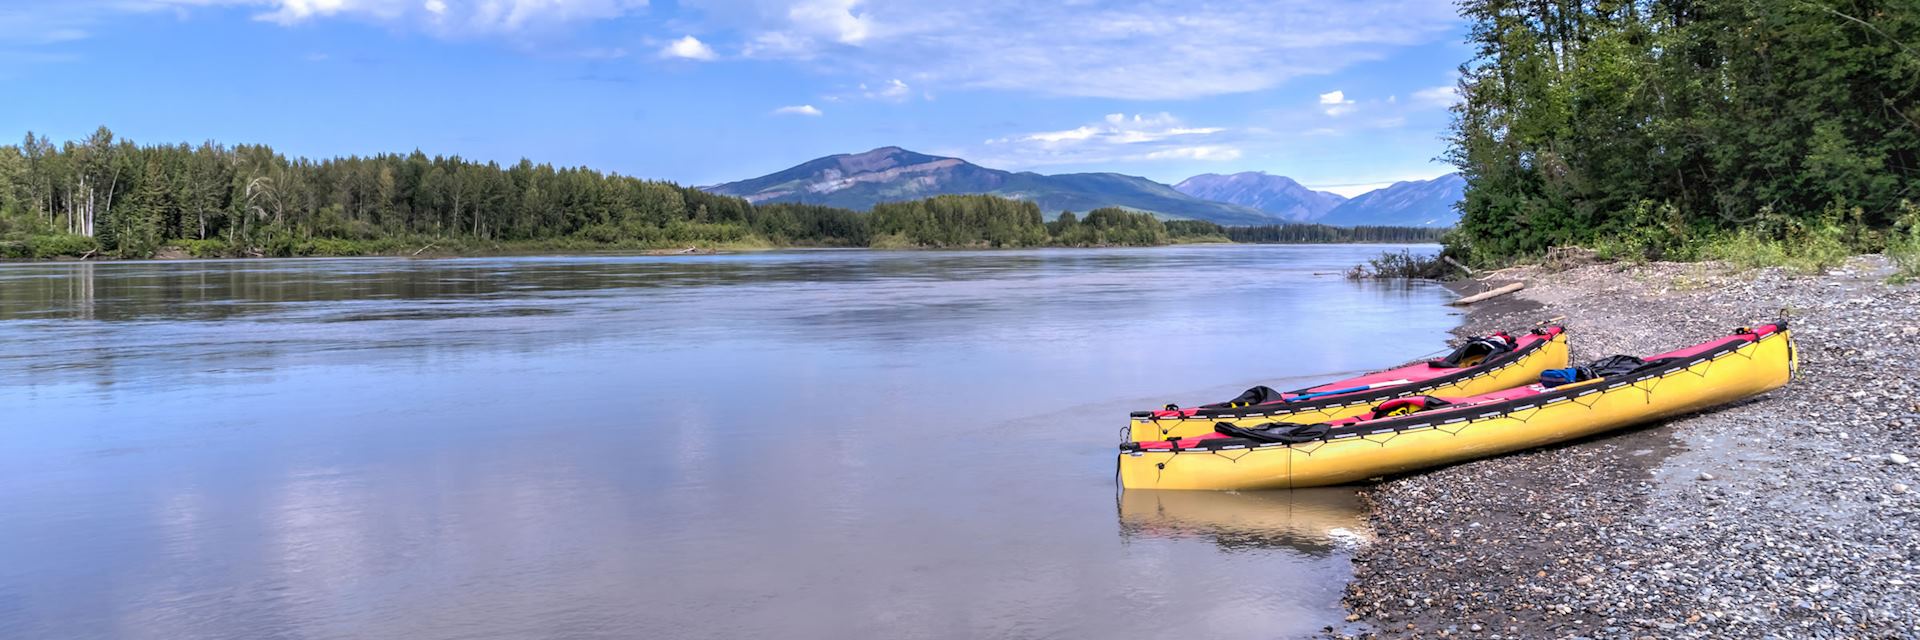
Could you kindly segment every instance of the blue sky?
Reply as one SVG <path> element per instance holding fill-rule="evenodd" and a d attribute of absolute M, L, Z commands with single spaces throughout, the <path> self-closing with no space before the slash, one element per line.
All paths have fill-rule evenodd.
<path fill-rule="evenodd" d="M 1340 191 L 1438 174 L 1455 67 L 1469 55 L 1449 0 L 1326 2 L 1303 0 L 1146 1 L 607 0 L 5 0 L 0 7 L 0 135 L 15 138 L 30 129 L 60 139 L 80 138 L 102 123 L 142 143 L 212 140 L 269 144 L 286 153 L 313 157 L 418 150 L 508 162 L 523 158 L 705 185 L 768 173 L 818 156 L 895 145 L 999 168 L 1042 172 L 1117 171 L 1172 182 L 1197 173 L 1263 170 Z"/>

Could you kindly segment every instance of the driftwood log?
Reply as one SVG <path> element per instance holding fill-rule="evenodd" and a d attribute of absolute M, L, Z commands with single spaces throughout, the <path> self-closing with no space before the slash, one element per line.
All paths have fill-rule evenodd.
<path fill-rule="evenodd" d="M 1465 306 L 1522 290 L 1526 285 L 1522 282 L 1516 282 L 1495 289 L 1455 300 L 1450 304 L 1454 306 Z"/>

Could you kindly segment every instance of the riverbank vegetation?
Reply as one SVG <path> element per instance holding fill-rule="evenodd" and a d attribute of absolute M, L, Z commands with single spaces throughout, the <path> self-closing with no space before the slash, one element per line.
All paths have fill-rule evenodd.
<path fill-rule="evenodd" d="M 1350 268 L 1345 275 L 1349 280 L 1376 279 L 1419 279 L 1444 280 L 1452 275 L 1450 266 L 1446 264 L 1439 255 L 1416 255 L 1409 251 L 1403 250 L 1398 252 L 1386 252 L 1363 263 Z"/>
<path fill-rule="evenodd" d="M 525 160 L 507 166 L 419 152 L 316 160 L 292 158 L 260 145 L 138 145 L 102 127 L 86 140 L 60 143 L 29 133 L 20 145 L 0 147 L 0 258 L 203 256 L 207 257 L 459 254 L 708 248 L 837 247 L 914 248 L 1154 245 L 1191 242 L 1431 242 L 1439 238 L 1434 230 L 1379 227 L 1348 229 L 1312 225 L 1236 228 L 1189 220 L 1162 221 L 1147 213 L 1117 208 L 1062 214 L 1050 222 L 1032 202 L 983 195 L 949 196 L 878 205 L 870 213 L 813 205 L 752 203 L 687 187 L 580 168 L 558 168 Z"/>
<path fill-rule="evenodd" d="M 1467 0 L 1460 4 L 1476 54 L 1462 69 L 1449 157 L 1468 181 L 1460 228 L 1446 241 L 1448 253 L 1478 264 L 1502 264 L 1539 257 L 1554 246 L 1586 246 L 1611 259 L 1721 259 L 1747 265 L 1822 269 L 1853 253 L 1912 254 L 1920 190 L 1920 6 L 1908 0 L 1761 0 L 1734 2 L 1655 0 L 1592 3 Z"/>

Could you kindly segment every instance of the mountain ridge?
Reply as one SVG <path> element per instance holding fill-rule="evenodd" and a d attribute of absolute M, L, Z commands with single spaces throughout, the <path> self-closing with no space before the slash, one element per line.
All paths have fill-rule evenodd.
<path fill-rule="evenodd" d="M 1244 171 L 1231 174 L 1206 173 L 1190 177 L 1174 185 L 1174 189 L 1193 197 L 1249 207 L 1295 222 L 1314 222 L 1348 199 L 1330 192 L 1313 190 L 1288 177 L 1270 174 L 1263 171 Z"/>
<path fill-rule="evenodd" d="M 1446 227 L 1457 226 L 1460 214 L 1455 205 L 1464 198 L 1465 180 L 1455 172 L 1430 179 L 1403 181 L 1359 195 L 1340 204 L 1320 219 L 1321 223 L 1340 226 L 1374 225 L 1379 226 Z"/>
<path fill-rule="evenodd" d="M 962 159 L 923 154 L 892 145 L 861 152 L 820 157 L 767 175 L 700 188 L 715 194 L 742 197 L 753 203 L 793 202 L 867 210 L 875 204 L 952 194 L 987 194 L 1034 201 L 1049 218 L 1062 211 L 1086 212 L 1106 205 L 1151 212 L 1164 217 L 1204 220 L 1226 225 L 1278 224 L 1289 220 L 1249 207 L 1197 198 L 1146 178 L 1111 172 L 1052 174 L 1007 171 L 982 167 Z"/>

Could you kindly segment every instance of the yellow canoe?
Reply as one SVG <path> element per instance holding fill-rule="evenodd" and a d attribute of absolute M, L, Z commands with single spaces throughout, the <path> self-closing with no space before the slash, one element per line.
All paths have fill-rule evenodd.
<path fill-rule="evenodd" d="M 1781 387 L 1797 372 L 1797 356 L 1791 335 L 1783 322 L 1739 331 L 1732 336 L 1652 358 L 1654 363 L 1628 374 L 1588 380 L 1551 389 L 1536 385 L 1457 400 L 1455 404 L 1404 415 L 1348 419 L 1325 424 L 1311 439 L 1294 442 L 1264 441 L 1215 433 L 1180 440 L 1121 444 L 1118 477 L 1124 489 L 1233 490 L 1282 489 L 1342 484 L 1546 445 L 1723 404 Z"/>
<path fill-rule="evenodd" d="M 1374 405 L 1385 400 L 1416 395 L 1471 396 L 1537 382 L 1542 371 L 1568 366 L 1567 336 L 1561 327 L 1553 326 L 1535 329 L 1517 338 L 1513 350 L 1464 366 L 1453 368 L 1436 367 L 1423 362 L 1283 394 L 1291 397 L 1308 396 L 1300 400 L 1291 399 L 1240 406 L 1213 405 L 1132 412 L 1127 440 L 1133 442 L 1164 440 L 1213 433 L 1218 422 L 1249 426 L 1273 422 L 1320 423 L 1368 413 Z M 1385 382 L 1400 382 L 1349 393 L 1318 395 L 1313 394 Z"/>

